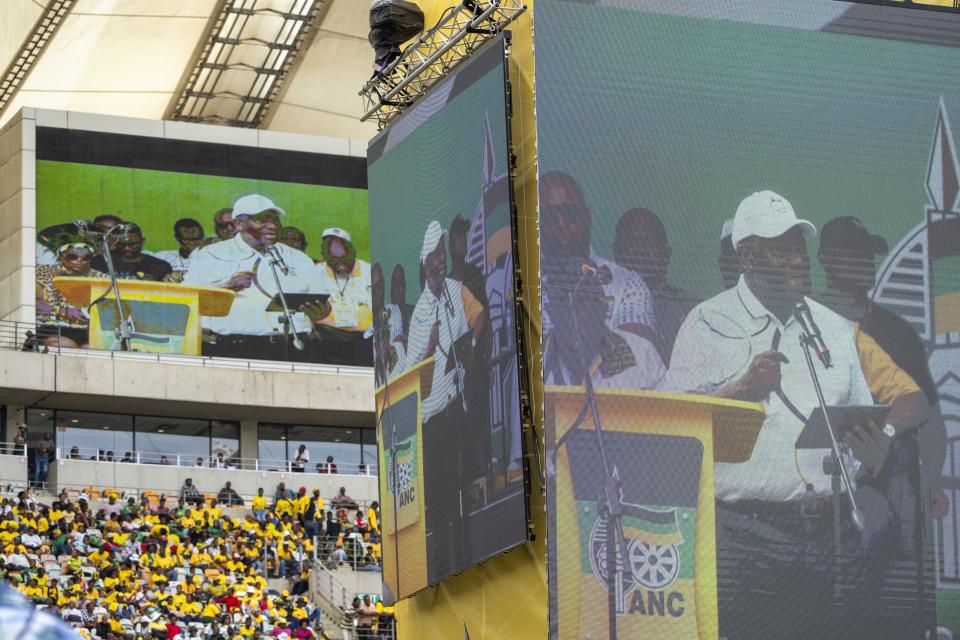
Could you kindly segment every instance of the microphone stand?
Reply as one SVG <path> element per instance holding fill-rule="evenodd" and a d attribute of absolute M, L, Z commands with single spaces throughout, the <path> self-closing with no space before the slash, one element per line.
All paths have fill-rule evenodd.
<path fill-rule="evenodd" d="M 120 351 L 132 351 L 132 333 L 134 329 L 132 315 L 125 317 L 121 295 L 115 268 L 112 258 L 109 237 L 117 228 L 125 232 L 125 225 L 116 225 L 106 232 L 95 232 L 90 230 L 87 222 L 81 220 L 74 223 L 81 230 L 83 234 L 90 237 L 97 236 L 102 244 L 102 254 L 107 267 L 109 278 L 111 283 L 109 288 L 96 300 L 89 305 L 88 309 L 98 304 L 104 300 L 113 292 L 114 294 L 118 325 L 115 334 L 119 341 Z"/>
<path fill-rule="evenodd" d="M 467 412 L 467 407 L 465 395 L 465 383 L 464 378 L 465 374 L 456 352 L 455 343 L 449 321 L 447 324 L 448 335 L 450 339 L 450 352 L 454 361 L 455 371 L 455 384 L 457 388 L 457 392 L 461 399 L 462 406 L 465 413 Z M 442 284 L 442 293 L 445 299 L 448 321 L 454 309 L 454 306 L 447 285 L 445 275 Z"/>
<path fill-rule="evenodd" d="M 118 322 L 118 328 L 115 333 L 120 340 L 120 351 L 131 351 L 132 327 L 133 323 L 132 316 L 124 317 L 123 306 L 115 268 L 113 262 L 108 241 L 108 238 L 112 230 L 119 227 L 113 227 L 110 231 L 102 236 L 103 250 L 104 257 L 108 270 L 111 282 L 110 290 L 114 293 Z"/>
<path fill-rule="evenodd" d="M 622 519 L 624 511 L 621 498 L 622 490 L 619 477 L 615 467 L 611 467 L 605 448 L 601 419 L 590 370 L 590 361 L 583 344 L 575 308 L 580 288 L 589 273 L 582 273 L 571 295 L 571 304 L 575 332 L 584 378 L 584 385 L 587 403 L 592 417 L 604 474 L 604 488 L 597 498 L 598 515 L 606 521 L 605 536 L 606 584 L 609 640 L 616 640 L 618 633 L 617 626 L 618 602 L 622 601 L 623 571 L 627 556 L 625 535 L 623 531 Z"/>
<path fill-rule="evenodd" d="M 446 273 L 441 276 L 442 294 L 446 301 L 442 303 L 447 317 L 447 330 L 450 341 L 450 355 L 453 359 L 455 371 L 455 384 L 464 414 L 464 421 L 468 410 L 465 394 L 465 372 L 456 352 L 456 343 L 450 325 L 450 320 L 455 308 L 447 284 Z M 461 547 L 464 555 L 468 555 L 467 550 L 469 546 L 469 513 L 464 514 L 463 483 L 463 461 L 462 426 L 463 420 L 456 420 L 457 470 L 458 504 L 460 517 L 459 532 Z M 455 558 L 451 558 L 451 566 L 455 566 Z"/>
<path fill-rule="evenodd" d="M 397 497 L 399 493 L 399 488 L 397 484 L 397 453 L 399 448 L 395 424 L 392 411 L 389 420 L 391 430 L 389 448 L 391 457 L 390 472 L 392 492 L 391 502 L 394 520 L 394 540 L 396 583 L 397 593 L 392 595 L 393 603 L 397 601 L 400 591 L 399 552 L 399 526 L 398 522 Z M 389 379 L 386 362 L 381 358 L 376 358 L 375 365 L 380 362 L 383 372 L 384 402 L 378 416 L 378 428 L 382 433 L 382 425 L 383 413 L 390 408 L 390 400 Z M 381 350 L 374 348 L 374 354 Z M 387 318 L 383 317 L 383 322 L 387 323 Z M 375 331 L 374 340 L 378 339 Z"/>
<path fill-rule="evenodd" d="M 288 307 L 277 270 L 279 265 L 280 270 L 286 275 L 289 270 L 275 246 L 271 245 L 265 248 L 265 251 L 277 289 L 283 311 L 283 317 L 282 322 L 284 326 L 284 346 L 288 344 L 287 337 L 292 336 L 293 346 L 299 351 L 303 351 L 305 346 L 297 334 L 292 319 L 292 315 Z"/>
<path fill-rule="evenodd" d="M 831 453 L 824 462 L 824 470 L 831 475 L 831 481 L 834 504 L 834 526 L 835 554 L 840 543 L 839 503 L 840 499 L 839 494 L 842 488 L 846 488 L 852 521 L 857 530 L 863 534 L 865 527 L 865 521 L 863 512 L 858 503 L 854 493 L 854 489 L 838 438 L 830 419 L 819 378 L 810 352 L 814 347 L 812 337 L 805 331 L 801 329 L 799 340 L 813 385 L 819 406 L 823 413 L 831 443 Z"/>

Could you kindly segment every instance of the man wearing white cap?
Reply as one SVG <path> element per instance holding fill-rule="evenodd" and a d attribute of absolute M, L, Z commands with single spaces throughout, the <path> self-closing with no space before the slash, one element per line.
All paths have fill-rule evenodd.
<path fill-rule="evenodd" d="M 237 294 L 227 317 L 203 317 L 205 333 L 203 355 L 244 358 L 289 359 L 294 350 L 284 332 L 282 313 L 265 311 L 278 291 L 266 253 L 271 246 L 279 253 L 286 271 L 278 265 L 277 274 L 284 293 L 326 293 L 312 260 L 302 252 L 276 241 L 284 211 L 266 197 L 258 194 L 241 196 L 233 205 L 233 220 L 237 233 L 234 237 L 199 249 L 192 256 L 183 283 L 233 289 Z M 312 330 L 314 321 L 319 322 L 328 311 L 323 305 L 306 305 L 300 310 L 294 310 L 292 330 L 305 338 Z"/>
<path fill-rule="evenodd" d="M 320 272 L 320 280 L 325 291 L 330 293 L 331 314 L 322 322 L 326 326 L 349 332 L 364 332 L 371 326 L 372 318 L 370 263 L 358 258 L 350 233 L 341 228 L 333 227 L 323 230 L 321 253 L 324 260 L 317 265 Z"/>
<path fill-rule="evenodd" d="M 428 564 L 428 573 L 431 583 L 464 567 L 460 562 L 470 555 L 462 552 L 470 537 L 466 534 L 468 495 L 462 495 L 466 479 L 461 476 L 460 452 L 464 441 L 460 430 L 464 425 L 467 409 L 466 375 L 474 358 L 484 358 L 483 350 L 489 348 L 484 339 L 489 322 L 486 310 L 461 282 L 448 277 L 445 235 L 438 221 L 431 221 L 426 228 L 420 256 L 420 263 L 425 279 L 425 286 L 411 317 L 405 369 L 430 357 L 434 358 L 432 387 L 429 395 L 421 399 L 421 414 L 429 439 L 425 437 L 425 499 L 438 506 L 427 519 L 428 541 L 428 557 L 435 560 Z"/>
<path fill-rule="evenodd" d="M 869 405 L 874 404 L 858 358 L 852 323 L 807 297 L 810 293 L 810 265 L 805 238 L 817 234 L 813 223 L 798 218 L 789 201 L 772 191 L 760 191 L 742 200 L 734 217 L 731 236 L 743 272 L 735 286 L 696 306 L 681 326 L 668 371 L 660 385 L 666 390 L 698 393 L 761 403 L 767 414 L 750 458 L 744 463 L 715 463 L 721 635 L 733 638 L 760 637 L 829 637 L 836 622 L 831 583 L 834 573 L 831 477 L 824 473 L 823 461 L 828 449 L 796 449 L 795 442 L 818 402 L 799 341 L 801 330 L 793 314 L 796 304 L 805 301 L 831 352 L 832 364 L 829 369 L 814 359 L 827 405 Z M 879 562 L 879 539 L 889 530 L 889 508 L 881 495 L 860 490 L 857 495 L 866 514 L 867 533 L 862 536 L 853 528 L 846 503 L 842 511 L 843 550 L 847 561 L 842 568 L 846 579 L 863 581 Z M 857 593 L 868 600 L 869 588 Z"/>

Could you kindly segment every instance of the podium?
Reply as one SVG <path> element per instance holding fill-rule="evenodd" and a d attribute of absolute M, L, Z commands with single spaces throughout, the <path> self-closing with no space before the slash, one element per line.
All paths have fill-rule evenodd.
<path fill-rule="evenodd" d="M 117 280 L 126 313 L 132 315 L 134 323 L 133 348 L 138 351 L 188 355 L 201 355 L 201 316 L 226 316 L 229 312 L 236 294 L 228 289 L 139 280 Z M 110 350 L 118 340 L 115 332 L 117 325 L 115 299 L 112 295 L 103 302 L 92 308 L 89 327 L 89 348 Z M 59 276 L 54 279 L 55 285 L 72 305 L 85 308 L 111 287 L 109 279 Z"/>
<path fill-rule="evenodd" d="M 424 496 L 423 435 L 420 407 L 421 398 L 428 396 L 432 387 L 434 358 L 430 357 L 390 378 L 388 383 L 376 389 L 376 404 L 379 448 L 378 458 L 380 474 L 381 518 L 383 546 L 383 580 L 388 602 L 391 603 L 428 586 L 426 528 Z M 396 432 L 397 488 L 393 487 L 391 447 Z"/>
<path fill-rule="evenodd" d="M 622 639 L 667 637 L 673 639 L 714 640 L 718 637 L 716 540 L 713 462 L 745 462 L 751 455 L 765 415 L 759 404 L 696 395 L 637 390 L 597 389 L 596 394 L 604 435 L 604 449 L 620 481 L 627 559 L 616 572 L 617 638 Z M 545 431 L 555 473 L 553 510 L 548 502 L 548 526 L 556 556 L 547 560 L 556 566 L 551 605 L 556 607 L 558 639 L 609 638 L 605 521 L 597 511 L 605 477 L 593 422 L 589 413 L 577 428 L 573 428 L 586 399 L 583 387 L 545 387 Z"/>

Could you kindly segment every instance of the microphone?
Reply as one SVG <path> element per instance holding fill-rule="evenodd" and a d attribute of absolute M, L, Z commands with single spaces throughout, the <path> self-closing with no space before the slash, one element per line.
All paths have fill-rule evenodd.
<path fill-rule="evenodd" d="M 831 357 L 830 352 L 826 345 L 819 328 L 813 319 L 809 308 L 805 301 L 802 301 L 795 306 L 794 315 L 807 337 L 809 343 L 814 349 L 818 358 L 826 369 L 831 367 Z"/>
<path fill-rule="evenodd" d="M 286 264 L 282 255 L 275 245 L 271 245 L 266 248 L 266 252 L 267 252 L 284 275 L 288 275 L 289 271 L 289 267 Z"/>
<path fill-rule="evenodd" d="M 613 276 L 609 267 L 597 267 L 592 261 L 588 260 L 583 262 L 579 265 L 580 274 L 596 280 L 602 285 L 610 284 L 612 282 Z"/>

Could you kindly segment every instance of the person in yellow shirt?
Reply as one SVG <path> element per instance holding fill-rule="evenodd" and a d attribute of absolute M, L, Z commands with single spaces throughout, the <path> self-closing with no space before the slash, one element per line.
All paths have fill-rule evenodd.
<path fill-rule="evenodd" d="M 284 497 L 277 500 L 275 507 L 275 513 L 281 518 L 286 515 L 289 516 L 294 516 L 294 506 L 293 501 L 285 497 Z"/>
<path fill-rule="evenodd" d="M 197 550 L 190 556 L 190 563 L 191 567 L 206 569 L 212 564 L 212 557 L 205 551 L 201 550 Z"/>
<path fill-rule="evenodd" d="M 257 632 L 256 631 L 254 620 L 251 616 L 247 616 L 245 619 L 243 624 L 239 627 L 238 632 L 239 636 L 245 640 L 251 639 L 255 638 Z"/>
<path fill-rule="evenodd" d="M 204 509 L 204 513 L 208 521 L 221 519 L 222 515 L 222 509 L 218 506 L 216 498 L 211 498 L 208 507 Z"/>
<path fill-rule="evenodd" d="M 185 617 L 198 617 L 203 613 L 203 609 L 198 601 L 192 600 L 186 600 L 176 609 Z M 213 615 L 218 615 L 219 609 L 217 607 L 217 613 Z"/>
<path fill-rule="evenodd" d="M 252 501 L 252 506 L 253 516 L 256 521 L 261 523 L 265 521 L 267 513 L 266 510 L 267 499 L 265 495 L 262 487 L 257 489 L 257 494 Z"/>
<path fill-rule="evenodd" d="M 28 599 L 38 604 L 46 602 L 46 594 L 44 589 L 40 586 L 35 578 L 29 581 L 25 586 L 21 585 L 21 591 Z"/>
<path fill-rule="evenodd" d="M 210 600 L 203 608 L 200 614 L 200 620 L 207 623 L 215 621 L 222 613 L 220 606 Z"/>
<path fill-rule="evenodd" d="M 294 515 L 298 518 L 302 518 L 310 504 L 310 499 L 307 493 L 306 487 L 300 487 L 296 498 L 295 499 L 295 511 Z"/>
<path fill-rule="evenodd" d="M 380 535 L 379 524 L 379 504 L 377 501 L 373 501 L 368 509 L 367 513 L 368 525 L 371 532 L 376 532 L 378 536 Z"/>

